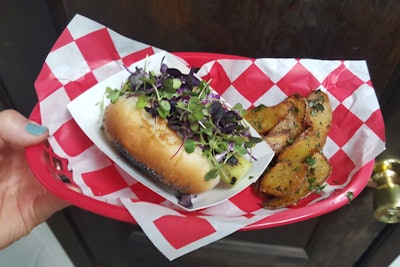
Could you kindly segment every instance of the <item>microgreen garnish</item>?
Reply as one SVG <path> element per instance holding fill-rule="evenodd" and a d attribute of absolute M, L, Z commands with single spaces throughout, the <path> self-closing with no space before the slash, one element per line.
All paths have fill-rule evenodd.
<path fill-rule="evenodd" d="M 113 104 L 114 103 L 118 100 L 118 99 L 121 94 L 121 91 L 117 89 L 113 89 L 109 87 L 107 87 L 106 90 L 107 98 L 109 98 Z"/>
<path fill-rule="evenodd" d="M 205 180 L 215 179 L 228 160 L 236 155 L 251 154 L 250 149 L 263 140 L 251 136 L 247 126 L 243 124 L 242 117 L 245 111 L 239 103 L 230 109 L 209 86 L 208 82 L 199 80 L 194 74 L 193 68 L 188 74 L 183 74 L 178 69 L 168 68 L 166 64 L 162 62 L 159 74 L 139 68 L 132 72 L 127 80 L 120 89 L 106 88 L 106 96 L 114 104 L 122 94 L 128 97 L 137 96 L 136 108 L 144 108 L 154 118 L 160 117 L 167 120 L 168 127 L 175 131 L 182 139 L 184 150 L 188 153 L 193 153 L 197 147 L 201 148 L 203 155 L 212 163 L 212 168 L 206 175 Z"/>
<path fill-rule="evenodd" d="M 184 144 L 185 151 L 189 153 L 190 153 L 194 152 L 195 148 L 196 145 L 194 140 L 192 139 L 187 139 Z"/>

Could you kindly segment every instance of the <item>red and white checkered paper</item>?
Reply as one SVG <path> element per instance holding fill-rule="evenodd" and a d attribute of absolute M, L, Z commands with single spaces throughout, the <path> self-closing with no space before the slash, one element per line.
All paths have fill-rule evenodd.
<path fill-rule="evenodd" d="M 112 204 L 126 207 L 137 222 L 158 249 L 170 260 L 174 259 L 226 236 L 240 229 L 290 208 L 272 211 L 260 208 L 260 200 L 252 191 L 250 187 L 227 201 L 203 210 L 192 212 L 185 212 L 151 191 L 126 174 L 97 149 L 79 128 L 67 110 L 67 104 L 83 92 L 133 63 L 160 50 L 159 49 L 127 38 L 96 22 L 77 14 L 63 32 L 48 55 L 35 84 L 39 101 L 42 121 L 50 130 L 49 142 L 56 153 L 61 157 L 68 159 L 73 175 L 73 183 L 80 187 L 84 195 Z M 211 86 L 215 89 L 230 103 L 242 103 L 245 108 L 259 104 L 272 105 L 276 104 L 295 92 L 305 95 L 311 91 L 319 88 L 328 93 L 333 109 L 333 119 L 332 128 L 323 151 L 334 167 L 333 172 L 323 192 L 309 196 L 293 209 L 306 206 L 312 207 L 313 203 L 329 198 L 335 190 L 346 188 L 355 174 L 385 149 L 385 138 L 383 121 L 374 90 L 372 86 L 365 61 L 294 59 L 266 59 L 230 60 L 219 60 L 207 63 L 199 70 L 199 75 L 205 79 L 211 79 Z"/>

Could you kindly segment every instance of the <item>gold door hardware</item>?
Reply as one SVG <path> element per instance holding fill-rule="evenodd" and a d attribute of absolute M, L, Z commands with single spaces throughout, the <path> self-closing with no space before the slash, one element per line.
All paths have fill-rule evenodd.
<path fill-rule="evenodd" d="M 400 160 L 396 159 L 386 159 L 384 160 L 378 161 L 375 163 L 373 173 L 369 185 L 376 188 L 374 194 L 374 201 L 373 205 L 374 209 L 374 217 L 378 220 L 385 223 L 396 223 L 400 222 Z"/>

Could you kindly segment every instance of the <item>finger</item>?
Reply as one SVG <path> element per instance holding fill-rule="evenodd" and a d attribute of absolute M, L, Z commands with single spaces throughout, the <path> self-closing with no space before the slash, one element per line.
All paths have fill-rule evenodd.
<path fill-rule="evenodd" d="M 21 114 L 14 110 L 6 110 L 1 112 L 0 113 L 0 138 L 4 143 L 16 145 L 24 147 L 32 145 L 37 144 L 44 141 L 48 136 L 48 130 L 47 128 L 30 121 Z"/>

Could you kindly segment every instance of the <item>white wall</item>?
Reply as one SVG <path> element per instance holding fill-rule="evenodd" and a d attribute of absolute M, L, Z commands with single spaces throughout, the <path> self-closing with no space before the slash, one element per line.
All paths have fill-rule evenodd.
<path fill-rule="evenodd" d="M 396 258 L 398 259 L 395 259 L 389 267 L 400 267 L 400 255 Z"/>
<path fill-rule="evenodd" d="M 0 266 L 15 267 L 72 267 L 74 266 L 45 222 L 34 229 L 29 236 L 21 239 L 5 249 L 0 250 Z"/>

